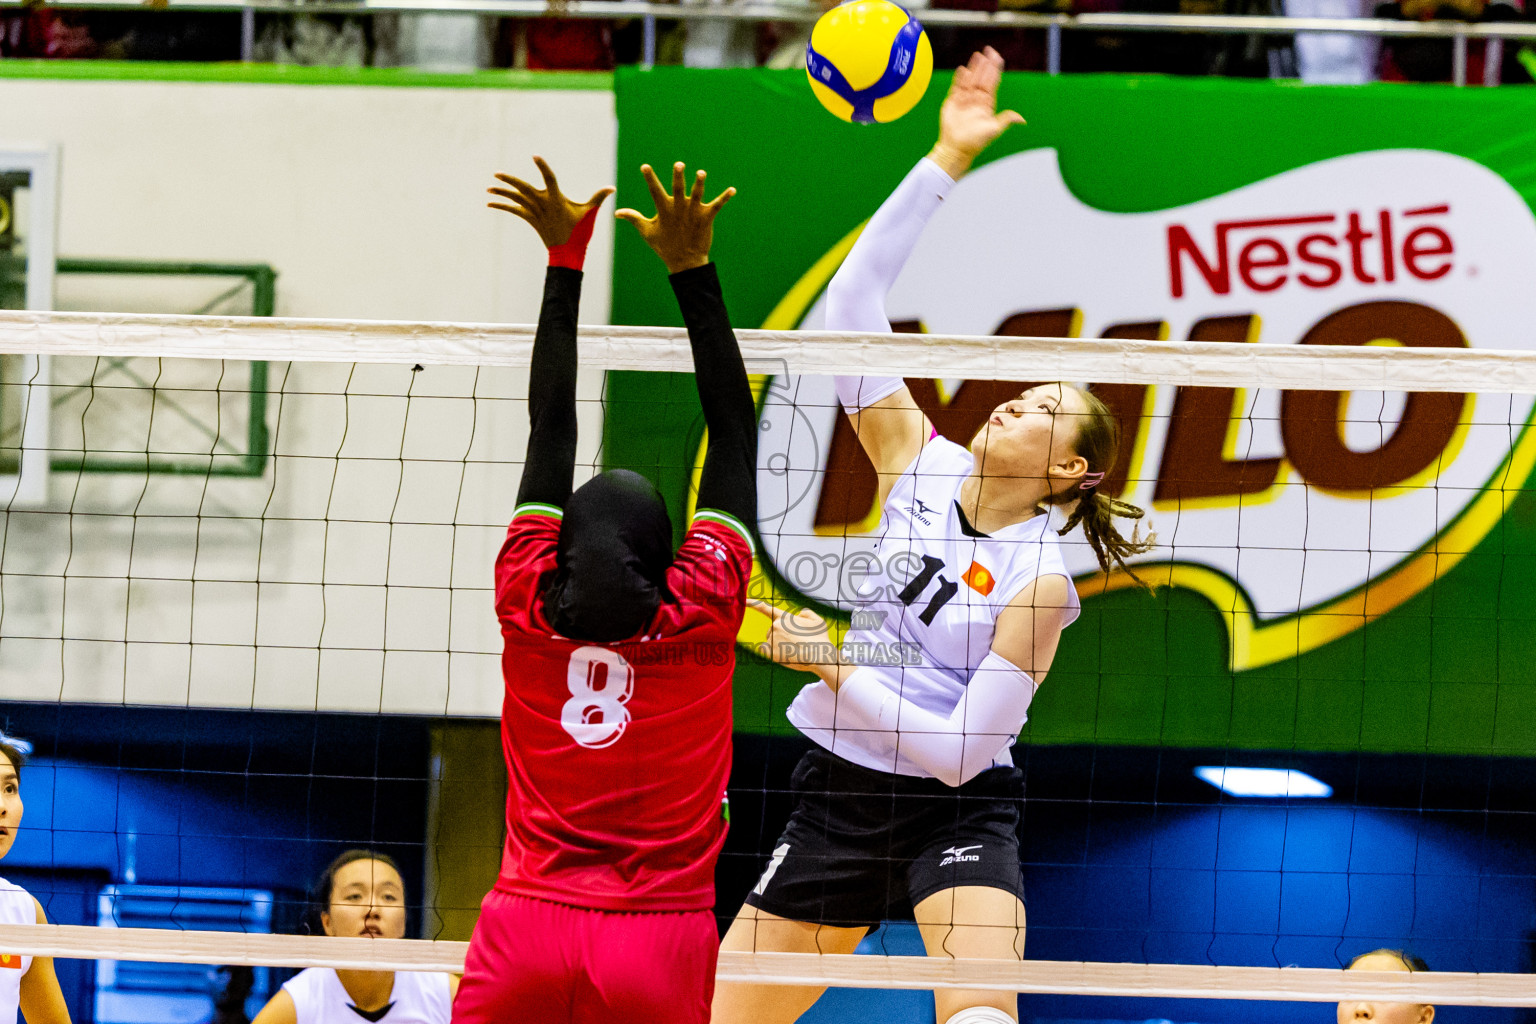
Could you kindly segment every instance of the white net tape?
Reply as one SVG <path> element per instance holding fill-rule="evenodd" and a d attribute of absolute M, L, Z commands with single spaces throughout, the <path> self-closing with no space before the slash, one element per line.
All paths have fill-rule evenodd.
<path fill-rule="evenodd" d="M 881 989 L 955 989 L 1050 993 L 1101 997 L 1198 998 L 1328 1002 L 1366 1000 L 1500 1007 L 1536 1006 L 1536 976 L 1514 974 L 1367 972 L 1309 968 L 1269 968 L 1198 965 L 1027 961 L 985 961 L 905 956 L 721 952 L 716 976 L 720 981 Z M 298 936 L 148 929 L 0 925 L 0 947 L 14 953 L 72 958 L 353 969 L 463 972 L 467 942 Z"/>
<path fill-rule="evenodd" d="M 1204 342 L 741 330 L 736 333 L 751 370 L 769 362 L 782 372 L 822 374 L 867 373 L 1019 380 L 1069 380 L 1223 387 L 1262 386 L 1278 389 L 1536 393 L 1536 352 L 1367 346 L 1224 344 Z M 533 326 L 168 315 L 0 312 L 0 353 L 491 366 L 527 366 L 534 335 Z M 583 365 L 601 369 L 692 372 L 692 359 L 684 330 L 643 327 L 589 327 L 581 332 L 580 355 Z"/>

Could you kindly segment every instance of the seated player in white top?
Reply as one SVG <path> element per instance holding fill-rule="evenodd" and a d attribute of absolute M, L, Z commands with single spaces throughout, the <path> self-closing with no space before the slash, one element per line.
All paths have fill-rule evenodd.
<path fill-rule="evenodd" d="M 19 1012 L 29 1024 L 69 1024 L 70 1016 L 54 970 L 52 958 L 13 953 L 0 946 L 0 1024 L 15 1024 Z M 21 746 L 0 733 L 0 860 L 7 855 L 15 842 L 23 813 L 23 805 L 20 794 L 20 776 L 25 758 Z M 24 889 L 0 877 L 0 925 L 47 924 L 46 914 L 41 904 Z"/>
<path fill-rule="evenodd" d="M 258 1014 L 254 1024 L 448 1024 L 459 977 L 439 972 L 397 972 L 308 968 L 286 982 Z M 403 939 L 406 927 L 405 886 L 395 862 L 384 854 L 352 849 L 336 858 L 323 874 L 314 892 L 318 923 L 326 935 Z"/>
<path fill-rule="evenodd" d="M 1356 1024 L 1361 1021 L 1376 1024 L 1433 1024 L 1436 1013 L 1434 1005 L 1422 1004 L 1375 1002 L 1363 1000 L 1348 1000 L 1338 1003 L 1336 1016 L 1337 1024 Z M 1412 953 L 1391 949 L 1377 949 L 1354 957 L 1346 969 L 1353 971 L 1381 971 L 1426 972 L 1430 969 L 1425 961 Z"/>
<path fill-rule="evenodd" d="M 791 779 L 796 806 L 763 875 L 723 941 L 723 950 L 846 953 L 880 920 L 911 907 L 929 955 L 983 959 L 1021 958 L 1025 917 L 1017 830 L 1023 779 L 1008 753 L 1079 603 L 1048 518 L 1053 505 L 1068 513 L 1063 533 L 1080 526 L 1106 571 L 1151 544 L 1119 534 L 1115 517 L 1141 518 L 1142 511 L 1099 491 L 1118 454 L 1118 424 L 1101 400 L 1069 383 L 1034 386 L 997 408 L 967 448 L 938 437 L 901 378 L 838 378 L 837 393 L 878 475 L 882 515 L 875 574 L 860 587 L 858 624 L 835 655 L 819 616 L 775 612 L 768 651 L 776 660 L 817 674 L 789 708 L 789 719 L 819 745 L 804 757 Z M 1002 59 L 989 49 L 958 70 L 941 112 L 940 140 L 871 219 L 827 290 L 827 329 L 889 332 L 883 302 L 930 216 L 977 155 L 1020 116 L 995 110 Z M 716 988 L 714 1024 L 788 1024 L 810 1007 L 823 989 L 728 983 Z M 1013 993 L 946 990 L 934 993 L 939 1024 L 1008 1024 L 1018 1019 Z"/>

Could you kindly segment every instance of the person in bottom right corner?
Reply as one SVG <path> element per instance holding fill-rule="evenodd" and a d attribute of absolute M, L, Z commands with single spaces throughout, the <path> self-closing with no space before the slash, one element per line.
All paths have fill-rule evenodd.
<path fill-rule="evenodd" d="M 1337 1024 L 1351 1024 L 1368 1021 L 1374 1024 L 1431 1024 L 1435 1016 L 1435 1006 L 1424 1004 L 1375 1002 L 1347 1000 L 1337 1005 Z M 1429 970 L 1426 962 L 1417 956 L 1400 950 L 1380 949 L 1357 955 L 1348 966 L 1349 971 L 1389 971 L 1420 972 Z"/>

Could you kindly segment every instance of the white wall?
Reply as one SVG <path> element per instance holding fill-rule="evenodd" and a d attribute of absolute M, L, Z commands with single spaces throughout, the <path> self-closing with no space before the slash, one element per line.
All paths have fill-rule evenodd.
<path fill-rule="evenodd" d="M 526 438 L 526 373 L 274 363 L 268 414 L 276 454 L 260 479 L 129 473 L 54 473 L 43 509 L 0 513 L 0 699 L 496 715 L 500 706 L 499 638 L 490 600 L 491 566 L 513 504 Z M 64 154 L 59 252 L 67 256 L 271 263 L 278 271 L 279 314 L 346 318 L 533 321 L 543 278 L 543 250 L 525 224 L 484 209 L 484 190 L 494 169 L 532 172 L 530 154 L 545 155 L 571 190 L 585 193 L 613 179 L 615 130 L 610 92 L 0 81 L 1 141 L 58 141 Z M 189 421 L 213 422 L 230 441 L 243 437 L 245 364 L 140 360 L 131 368 L 161 388 L 154 404 L 120 375 L 87 360 L 58 364 L 55 381 L 97 381 L 83 392 L 55 388 L 54 437 L 63 447 L 183 453 L 212 449 Z M 607 321 L 611 222 L 600 220 L 588 265 L 582 320 Z M 601 432 L 600 376 L 583 376 L 579 483 L 591 470 Z"/>
<path fill-rule="evenodd" d="M 616 133 L 612 91 L 322 86 L 217 83 L 0 80 L 0 141 L 56 141 L 63 149 L 59 253 L 71 257 L 110 257 L 270 263 L 279 270 L 279 316 L 531 322 L 537 315 L 544 252 L 523 224 L 485 208 L 485 189 L 499 170 L 538 180 L 530 156 L 544 155 L 574 194 L 613 183 Z M 583 321 L 607 322 L 612 221 L 602 217 L 593 241 Z"/>

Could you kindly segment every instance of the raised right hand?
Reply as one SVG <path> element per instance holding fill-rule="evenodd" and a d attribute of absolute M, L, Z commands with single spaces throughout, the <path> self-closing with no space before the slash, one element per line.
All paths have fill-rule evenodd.
<path fill-rule="evenodd" d="M 737 191 L 729 187 L 709 203 L 703 200 L 706 172 L 697 170 L 691 193 L 686 188 L 684 163 L 678 162 L 673 165 L 672 195 L 668 195 L 653 169 L 648 165 L 642 165 L 641 170 L 656 206 L 656 216 L 647 219 L 639 211 L 627 208 L 617 211 L 616 217 L 631 223 L 673 274 L 708 264 L 712 238 L 712 224 L 718 212 Z"/>
<path fill-rule="evenodd" d="M 997 94 L 1003 68 L 1003 59 L 994 48 L 988 47 L 982 52 L 973 54 L 967 65 L 956 69 L 950 89 L 941 109 L 940 122 L 940 137 L 929 157 L 957 181 L 970 167 L 974 159 L 1010 126 L 1025 123 L 1022 116 L 1013 110 L 996 111 Z"/>

